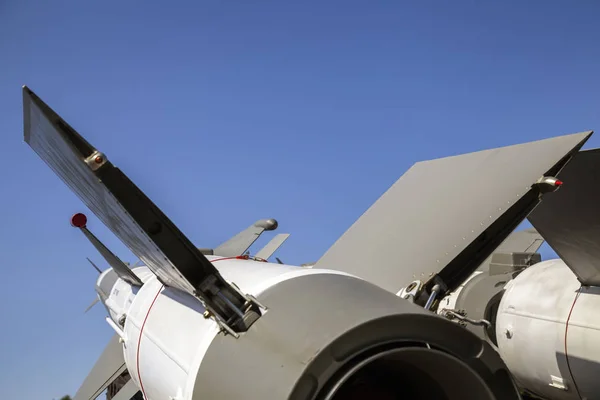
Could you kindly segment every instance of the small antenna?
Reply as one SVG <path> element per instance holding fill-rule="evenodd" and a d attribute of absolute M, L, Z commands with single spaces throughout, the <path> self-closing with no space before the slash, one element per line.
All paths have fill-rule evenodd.
<path fill-rule="evenodd" d="M 87 313 L 93 306 L 99 302 L 99 298 L 97 298 L 85 309 L 84 313 Z"/>
<path fill-rule="evenodd" d="M 88 258 L 86 257 L 87 260 L 100 275 L 102 272 L 97 265 Z"/>

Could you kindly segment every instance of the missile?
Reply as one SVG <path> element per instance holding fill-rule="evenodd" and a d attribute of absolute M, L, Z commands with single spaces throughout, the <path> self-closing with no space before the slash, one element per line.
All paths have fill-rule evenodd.
<path fill-rule="evenodd" d="M 97 278 L 97 292 L 109 295 L 100 297 L 110 316 L 108 320 L 123 345 L 125 363 L 132 379 L 147 399 L 175 398 L 186 399 L 308 399 L 312 398 L 335 399 L 349 398 L 358 390 L 381 394 L 373 399 L 399 395 L 416 396 L 425 391 L 431 399 L 457 399 L 476 394 L 478 399 L 515 398 L 502 393 L 510 390 L 512 383 L 508 375 L 497 374 L 503 369 L 491 347 L 460 327 L 357 277 L 334 270 L 311 269 L 239 258 L 207 256 L 227 281 L 236 282 L 241 291 L 256 296 L 264 306 L 264 314 L 251 330 L 238 338 L 220 333 L 218 325 L 207 316 L 207 311 L 194 296 L 162 284 L 146 266 L 135 267 L 132 271 L 144 284 L 138 287 L 122 278 L 110 267 Z M 105 289 L 108 281 L 111 289 Z"/>
<path fill-rule="evenodd" d="M 78 214 L 72 224 L 86 235 L 111 266 L 99 275 L 95 289 L 108 313 L 106 320 L 116 335 L 75 396 L 75 400 L 91 400 L 126 369 L 146 400 L 271 400 L 347 400 L 359 397 L 381 400 L 393 398 L 512 400 L 521 396 L 501 357 L 486 340 L 428 309 L 457 288 L 547 195 L 552 195 L 560 180 L 554 178 L 591 135 L 591 131 L 519 145 L 418 163 L 408 171 L 344 233 L 310 269 L 241 256 L 221 257 L 202 253 L 148 197 L 102 153 L 81 136 L 27 87 L 23 88 L 25 141 L 92 211 L 145 265 L 129 269 L 87 229 L 87 217 Z M 416 276 L 423 277 L 410 302 L 395 293 Z M 514 163 L 533 152 L 538 155 L 522 166 Z"/>
<path fill-rule="evenodd" d="M 600 148 L 577 152 L 573 158 L 557 175 L 561 182 L 560 189 L 547 198 L 527 217 L 535 229 L 517 232 L 497 249 L 495 254 L 464 282 L 461 287 L 440 301 L 437 312 L 452 319 L 490 343 L 502 358 L 519 385 L 526 393 L 549 400 L 596 399 L 600 391 L 600 324 L 596 315 L 600 305 L 600 214 L 597 209 L 600 202 Z M 561 258 L 542 261 L 538 249 L 545 240 Z"/>

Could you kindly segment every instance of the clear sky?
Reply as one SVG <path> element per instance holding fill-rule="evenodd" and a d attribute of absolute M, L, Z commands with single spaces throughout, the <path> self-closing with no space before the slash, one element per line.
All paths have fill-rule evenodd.
<path fill-rule="evenodd" d="M 95 271 L 85 261 L 87 255 L 105 268 L 92 246 L 68 222 L 72 213 L 85 210 L 81 203 L 22 141 L 21 85 L 27 84 L 136 182 L 199 247 L 215 246 L 259 218 L 277 217 L 281 231 L 293 234 L 277 255 L 289 264 L 315 261 L 355 219 L 414 162 L 591 129 L 600 130 L 598 107 L 600 56 L 597 1 L 393 1 L 369 2 L 193 1 L 161 2 L 4 0 L 0 2 L 0 197 L 2 272 L 4 283 L 0 291 L 0 399 L 44 400 L 75 392 L 111 335 L 101 306 L 84 315 L 83 311 L 94 298 Z M 93 217 L 88 226 L 125 261 L 134 257 Z M 600 139 L 596 136 L 586 147 L 598 147 Z"/>

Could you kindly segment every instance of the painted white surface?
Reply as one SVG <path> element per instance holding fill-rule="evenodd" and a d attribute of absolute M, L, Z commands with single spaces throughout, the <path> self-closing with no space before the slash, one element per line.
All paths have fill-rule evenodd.
<path fill-rule="evenodd" d="M 567 350 L 571 372 L 580 394 L 582 398 L 593 399 L 600 399 L 600 288 L 596 287 L 582 288 L 570 318 L 568 326 L 567 345 Z"/>
<path fill-rule="evenodd" d="M 468 277 L 457 289 L 446 296 L 439 301 L 438 307 L 436 313 L 441 314 L 445 308 L 446 309 L 452 310 L 456 308 L 456 303 L 459 296 L 461 292 L 464 288 L 467 283 L 475 277 L 482 273 L 482 271 L 476 271 Z"/>
<path fill-rule="evenodd" d="M 204 309 L 200 301 L 188 294 L 173 288 L 166 288 L 144 267 L 135 268 L 136 273 L 145 283 L 139 290 L 119 279 L 115 284 L 106 302 L 112 318 L 116 323 L 122 314 L 127 315 L 123 329 L 124 339 L 124 358 L 131 377 L 135 383 L 145 394 L 147 400 L 160 400 L 167 399 L 186 400 L 191 399 L 198 369 L 207 350 L 218 332 L 218 327 L 212 319 L 205 319 L 203 315 Z M 257 296 L 265 290 L 287 280 L 307 275 L 320 274 L 348 275 L 340 272 L 317 269 L 307 269 L 293 266 L 239 259 L 222 259 L 208 256 L 225 279 L 238 285 L 242 292 Z"/>
<path fill-rule="evenodd" d="M 600 291 L 596 289 L 582 290 L 578 298 L 580 284 L 575 276 L 562 260 L 552 260 L 542 262 L 530 267 L 506 285 L 506 292 L 501 301 L 496 323 L 499 353 L 510 370 L 521 385 L 539 395 L 554 400 L 580 399 L 577 388 L 583 399 L 600 399 L 600 323 L 597 317 L 600 307 Z M 573 309 L 567 331 L 567 321 L 572 307 Z M 569 355 L 569 364 L 565 355 Z"/>
<path fill-rule="evenodd" d="M 212 320 L 203 318 L 204 308 L 196 298 L 176 289 L 164 288 L 151 272 L 143 266 L 134 270 L 146 284 L 140 289 L 133 289 L 120 279 L 116 281 L 107 302 L 111 317 L 118 319 L 124 312 L 127 316 L 124 328 L 124 357 L 133 382 L 139 387 L 138 367 L 147 400 L 171 399 L 190 400 L 202 359 L 219 330 Z M 499 352 L 519 383 L 524 387 L 549 399 L 564 400 L 579 399 L 565 356 L 566 321 L 580 286 L 576 278 L 560 259 L 537 264 L 529 268 L 508 284 L 498 312 L 497 325 Z M 571 316 L 567 338 L 567 351 L 570 358 L 570 367 L 582 397 L 589 399 L 600 398 L 600 322 L 594 317 L 600 308 L 600 289 L 581 290 Z M 225 279 L 238 285 L 243 292 L 256 295 L 284 281 L 311 274 L 345 274 L 338 272 L 238 259 L 221 259 L 208 256 Z M 463 285 L 454 293 L 443 299 L 440 308 L 452 308 Z M 140 344 L 140 329 L 147 316 Z"/>

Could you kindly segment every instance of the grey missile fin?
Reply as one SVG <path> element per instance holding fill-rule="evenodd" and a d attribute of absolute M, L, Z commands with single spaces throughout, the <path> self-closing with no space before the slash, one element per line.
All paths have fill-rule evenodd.
<path fill-rule="evenodd" d="M 250 297 L 245 295 L 225 280 L 213 265 L 148 197 L 101 153 L 88 142 L 27 87 L 23 87 L 24 140 L 38 155 L 70 188 L 97 217 L 154 273 L 163 284 L 181 289 L 197 297 L 202 301 L 210 315 L 215 317 L 221 328 L 237 337 L 237 332 L 244 331 L 260 316 L 260 308 Z"/>
<path fill-rule="evenodd" d="M 260 236 L 265 231 L 271 231 L 277 229 L 279 223 L 274 219 L 263 219 L 256 222 L 244 230 L 220 245 L 213 250 L 214 255 L 225 257 L 233 257 L 243 255 L 249 248 Z"/>
<path fill-rule="evenodd" d="M 330 268 L 356 275 L 394 293 L 416 279 L 428 280 L 427 290 L 436 282 L 444 286 L 442 293 L 454 290 L 493 252 L 531 211 L 538 204 L 541 187 L 537 182 L 540 178 L 557 174 L 591 135 L 591 131 L 522 144 L 416 163 L 351 226 L 316 263 L 315 268 Z"/>
<path fill-rule="evenodd" d="M 267 260 L 276 252 L 285 241 L 289 238 L 290 234 L 278 234 L 270 241 L 260 250 L 255 254 L 255 257 Z"/>
<path fill-rule="evenodd" d="M 600 148 L 579 152 L 567 166 L 560 172 L 559 177 L 564 183 L 556 193 L 546 199 L 527 217 L 531 223 L 540 233 L 551 247 L 575 274 L 583 285 L 600 286 Z"/>
<path fill-rule="evenodd" d="M 74 396 L 73 400 L 89 400 L 96 399 L 126 368 L 123 353 L 123 348 L 119 341 L 119 335 L 114 335 L 110 340 L 90 372 Z"/>

